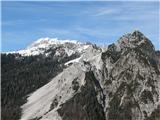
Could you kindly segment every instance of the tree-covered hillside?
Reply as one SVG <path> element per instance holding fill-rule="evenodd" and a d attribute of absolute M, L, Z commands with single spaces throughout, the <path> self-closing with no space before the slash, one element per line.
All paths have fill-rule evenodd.
<path fill-rule="evenodd" d="M 21 110 L 20 106 L 26 102 L 26 98 L 27 96 L 38 88 L 49 82 L 51 78 L 52 78 L 62 71 L 64 67 L 64 63 L 72 59 L 77 57 L 77 55 L 73 55 L 69 57 L 65 56 L 61 57 L 54 57 L 54 54 L 52 54 L 47 57 L 43 55 L 33 56 L 25 56 L 25 57 L 18 54 L 1 54 L 1 67 L 2 65 L 1 78 L 1 93 L 2 115 L 2 120 L 17 120 L 19 119 L 21 114 Z"/>

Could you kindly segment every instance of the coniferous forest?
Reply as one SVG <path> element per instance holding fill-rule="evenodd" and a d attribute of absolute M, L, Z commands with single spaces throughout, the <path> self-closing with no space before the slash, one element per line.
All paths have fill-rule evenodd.
<path fill-rule="evenodd" d="M 1 94 L 1 110 L 2 120 L 17 120 L 20 118 L 21 114 L 21 108 L 20 106 L 24 104 L 28 95 L 37 89 L 50 81 L 50 79 L 57 75 L 58 73 L 62 71 L 64 67 L 64 63 L 68 61 L 77 57 L 77 55 L 73 55 L 69 57 L 65 56 L 61 57 L 54 57 L 54 54 L 50 55 L 46 57 L 44 55 L 30 56 L 25 56 L 25 57 L 18 54 L 1 54 L 1 68 L 2 66 L 1 73 Z"/>

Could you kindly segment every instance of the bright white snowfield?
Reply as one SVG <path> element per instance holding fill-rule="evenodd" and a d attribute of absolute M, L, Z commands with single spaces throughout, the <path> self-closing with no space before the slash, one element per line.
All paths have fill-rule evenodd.
<path fill-rule="evenodd" d="M 69 56 L 76 52 L 76 51 L 80 52 L 84 49 L 88 47 L 88 45 L 83 44 L 79 42 L 76 40 L 60 40 L 56 38 L 50 38 L 46 37 L 48 38 L 41 38 L 34 42 L 29 46 L 26 49 L 17 51 L 9 52 L 7 53 L 18 53 L 22 55 L 22 56 L 26 56 L 37 55 L 42 54 L 47 50 L 52 47 L 56 47 L 55 48 L 60 46 L 64 46 L 65 50 L 65 51 Z M 72 44 L 76 45 L 77 48 L 73 49 L 70 49 L 66 47 L 66 44 Z M 58 56 L 58 53 L 57 54 Z"/>

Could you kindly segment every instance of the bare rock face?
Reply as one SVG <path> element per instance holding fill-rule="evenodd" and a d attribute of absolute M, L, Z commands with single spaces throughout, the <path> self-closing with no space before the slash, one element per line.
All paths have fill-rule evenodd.
<path fill-rule="evenodd" d="M 98 102 L 97 97 L 96 99 L 97 94 L 97 90 L 101 90 L 100 86 L 93 73 L 93 72 L 89 71 L 91 72 L 86 72 L 85 78 L 86 82 L 86 84 L 85 85 L 81 87 L 81 92 L 78 93 L 66 102 L 63 104 L 61 106 L 58 110 L 59 115 L 62 116 L 62 119 L 67 120 L 87 120 L 91 119 L 92 120 L 96 120 L 100 119 L 101 120 L 105 120 L 105 113 L 104 113 L 102 105 L 99 103 Z M 70 109 L 70 110 L 67 109 L 71 108 Z"/>
<path fill-rule="evenodd" d="M 22 112 L 21 120 L 91 120 L 160 120 L 160 52 L 155 50 L 154 46 L 149 39 L 145 37 L 142 33 L 138 31 L 134 31 L 133 33 L 126 34 L 121 37 L 117 42 L 110 45 L 108 47 L 105 51 L 95 45 L 90 44 L 80 45 L 81 47 L 77 47 L 76 43 L 69 44 L 65 44 L 66 52 L 69 48 L 69 50 L 78 49 L 78 55 L 76 58 L 66 62 L 64 65 L 65 67 L 63 71 L 53 78 L 52 78 L 50 82 L 46 84 L 29 95 L 25 104 L 21 106 Z M 49 50 L 44 52 L 46 54 L 50 51 L 50 55 L 52 55 L 52 46 Z M 61 52 L 60 46 L 56 49 L 59 50 Z M 56 54 L 59 58 L 62 56 Z M 57 51 L 53 51 L 56 53 Z"/>
<path fill-rule="evenodd" d="M 159 113 L 157 112 L 154 115 L 154 112 L 159 110 L 160 99 L 159 94 L 160 96 L 159 88 L 160 90 L 160 75 L 159 62 L 156 55 L 154 48 L 152 44 L 143 34 L 138 31 L 136 31 L 131 34 L 127 35 L 128 40 L 125 46 L 121 47 L 121 50 L 115 49 L 120 46 L 126 38 L 126 36 L 118 41 L 121 44 L 113 45 L 109 46 L 108 50 L 102 54 L 102 58 L 106 66 L 107 71 L 108 71 L 106 76 L 104 79 L 104 90 L 109 98 L 107 101 L 108 106 L 106 106 L 106 119 L 111 120 L 134 120 L 159 119 Z"/>

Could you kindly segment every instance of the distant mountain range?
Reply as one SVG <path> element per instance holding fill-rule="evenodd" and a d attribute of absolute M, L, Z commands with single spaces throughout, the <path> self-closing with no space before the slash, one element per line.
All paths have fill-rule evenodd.
<path fill-rule="evenodd" d="M 2 113 L 2 120 L 79 120 L 160 120 L 160 51 L 156 51 L 151 41 L 140 32 L 136 30 L 132 33 L 124 34 L 119 40 L 105 48 L 102 48 L 96 45 L 89 43 L 81 43 L 77 41 L 52 39 L 53 38 L 42 38 L 34 42 L 28 47 L 26 49 L 12 52 L 4 53 L 1 54 L 2 77 L 1 85 L 2 91 Z"/>

